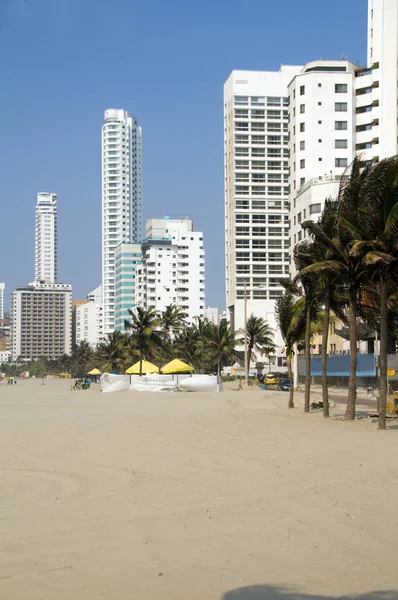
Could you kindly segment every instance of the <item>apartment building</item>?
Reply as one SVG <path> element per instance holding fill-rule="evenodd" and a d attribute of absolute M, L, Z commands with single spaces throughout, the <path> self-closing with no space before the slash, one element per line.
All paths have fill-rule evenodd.
<path fill-rule="evenodd" d="M 12 295 L 11 317 L 12 321 L 12 359 L 31 360 L 37 358 L 57 359 L 64 354 L 70 354 L 72 349 L 72 286 L 68 284 L 56 283 L 49 284 L 41 282 L 35 282 L 27 286 L 16 288 Z"/>
<path fill-rule="evenodd" d="M 35 281 L 44 281 L 50 283 L 57 281 L 57 194 L 53 193 L 42 192 L 37 194 L 37 201 L 35 215 Z"/>
<path fill-rule="evenodd" d="M 121 243 L 115 249 L 115 329 L 123 332 L 125 320 L 129 320 L 128 309 L 133 309 L 136 305 L 136 282 L 137 272 L 142 263 L 142 252 L 140 244 Z"/>
<path fill-rule="evenodd" d="M 354 158 L 356 149 L 355 118 L 356 96 L 356 76 L 360 68 L 349 61 L 343 60 L 334 61 L 321 60 L 308 63 L 292 80 L 288 86 L 289 102 L 289 118 L 290 218 L 290 250 L 307 235 L 301 226 L 302 222 L 309 219 L 317 220 L 323 209 L 326 197 L 336 197 L 342 175 Z M 294 274 L 294 264 L 292 264 L 292 274 Z"/>
<path fill-rule="evenodd" d="M 5 283 L 0 283 L 0 320 L 4 319 L 5 296 Z"/>
<path fill-rule="evenodd" d="M 110 109 L 105 111 L 104 123 L 102 127 L 102 282 L 104 334 L 111 333 L 115 328 L 115 261 L 114 252 L 117 245 L 121 243 L 141 243 L 142 236 L 142 131 L 136 118 L 123 109 Z"/>
<path fill-rule="evenodd" d="M 95 350 L 97 346 L 103 339 L 103 314 L 101 292 L 101 286 L 99 286 L 88 294 L 85 302 L 77 304 L 74 308 L 73 314 L 74 320 L 74 344 L 77 345 L 83 341 L 87 342 Z"/>
<path fill-rule="evenodd" d="M 253 71 L 233 71 L 224 84 L 224 159 L 225 193 L 226 292 L 228 318 L 234 331 L 243 328 L 244 322 L 245 303 L 248 316 L 252 313 L 267 320 L 271 327 L 276 328 L 274 313 L 275 300 L 284 292 L 279 279 L 289 276 L 289 112 L 288 85 L 295 75 L 301 73 L 302 66 L 282 66 L 279 72 Z M 277 337 L 278 353 L 282 350 L 282 341 Z"/>
<path fill-rule="evenodd" d="M 136 279 L 136 305 L 147 308 L 151 306 L 160 311 L 164 310 L 169 304 L 174 304 L 187 314 L 188 321 L 194 322 L 195 317 L 203 317 L 205 305 L 205 253 L 203 243 L 203 233 L 194 231 L 193 221 L 187 217 L 182 219 L 173 219 L 166 217 L 162 219 L 147 219 L 146 238 L 142 245 L 142 264 L 138 271 Z"/>

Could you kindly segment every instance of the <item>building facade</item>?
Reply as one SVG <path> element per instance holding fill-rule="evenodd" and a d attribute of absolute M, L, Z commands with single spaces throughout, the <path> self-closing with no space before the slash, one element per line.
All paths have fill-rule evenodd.
<path fill-rule="evenodd" d="M 219 325 L 220 319 L 220 312 L 218 307 L 206 307 L 204 311 L 204 317 L 208 322 L 212 323 L 217 326 Z"/>
<path fill-rule="evenodd" d="M 73 312 L 74 316 L 74 333 L 75 337 L 74 342 L 77 345 L 84 341 L 88 343 L 95 350 L 97 346 L 103 339 L 103 318 L 102 309 L 101 286 L 99 286 L 87 295 L 87 301 L 83 303 L 76 305 Z"/>
<path fill-rule="evenodd" d="M 35 281 L 44 281 L 50 283 L 54 283 L 57 279 L 57 195 L 54 193 L 38 193 L 37 200 L 35 218 Z"/>
<path fill-rule="evenodd" d="M 133 309 L 136 305 L 136 280 L 137 272 L 142 262 L 142 253 L 140 244 L 134 244 L 122 243 L 117 246 L 115 250 L 115 329 L 123 332 L 125 320 L 129 320 L 128 309 Z"/>
<path fill-rule="evenodd" d="M 5 283 L 0 283 L 0 319 L 4 319 L 5 299 Z"/>
<path fill-rule="evenodd" d="M 173 304 L 177 306 L 187 314 L 187 320 L 192 323 L 196 317 L 203 317 L 205 305 L 205 253 L 203 243 L 203 232 L 194 232 L 193 221 L 188 218 L 180 219 L 163 218 L 165 219 L 147 219 L 146 238 L 142 245 L 142 264 L 138 271 L 138 275 L 136 279 L 136 304 L 145 308 L 152 306 L 159 311 L 163 311 L 168 305 Z"/>
<path fill-rule="evenodd" d="M 141 243 L 142 229 L 142 132 L 136 118 L 123 109 L 110 109 L 105 111 L 105 119 L 102 128 L 102 289 L 104 329 L 104 334 L 111 333 L 115 328 L 115 261 L 114 252 L 117 245 L 121 243 Z"/>
<path fill-rule="evenodd" d="M 356 77 L 359 67 L 345 60 L 334 61 L 321 60 L 308 63 L 293 79 L 288 86 L 289 102 L 289 144 L 290 194 L 289 198 L 290 210 L 290 247 L 292 252 L 295 245 L 305 238 L 306 233 L 301 226 L 302 222 L 309 219 L 317 220 L 322 212 L 326 197 L 336 197 L 339 188 L 341 177 L 354 158 L 356 149 L 355 118 L 356 96 Z M 290 273 L 294 276 L 294 264 L 292 260 Z"/>
<path fill-rule="evenodd" d="M 71 354 L 72 346 L 72 287 L 68 284 L 55 283 L 49 284 L 36 282 L 24 287 L 18 287 L 12 294 L 12 305 L 11 309 L 12 321 L 12 359 L 32 360 L 38 358 L 56 359 L 65 354 Z"/>
<path fill-rule="evenodd" d="M 248 316 L 252 313 L 265 319 L 276 333 L 277 355 L 281 355 L 283 343 L 277 332 L 274 312 L 275 300 L 284 292 L 279 280 L 289 276 L 289 246 L 290 242 L 289 219 L 289 115 L 288 86 L 293 77 L 301 71 L 302 66 L 282 66 L 279 72 L 251 71 L 233 71 L 224 85 L 224 142 L 226 275 L 226 294 L 228 318 L 234 331 L 243 328 L 245 308 Z"/>

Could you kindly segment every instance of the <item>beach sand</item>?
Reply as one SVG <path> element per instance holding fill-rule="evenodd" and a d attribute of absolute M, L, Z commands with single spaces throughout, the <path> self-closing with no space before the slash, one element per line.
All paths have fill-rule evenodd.
<path fill-rule="evenodd" d="M 257 390 L 236 391 L 232 385 L 222 393 L 99 393 L 99 385 L 90 391 L 70 392 L 70 381 L 32 380 L 11 387 L 0 383 L 0 596 L 1 600 L 205 600 L 272 600 L 340 598 L 353 594 L 363 599 L 398 598 L 398 484 L 397 471 L 398 429 L 379 433 L 369 419 L 350 423 L 322 419 L 321 414 L 304 415 L 300 410 L 287 411 L 287 394 Z M 382 590 L 392 590 L 390 595 L 369 594 Z"/>

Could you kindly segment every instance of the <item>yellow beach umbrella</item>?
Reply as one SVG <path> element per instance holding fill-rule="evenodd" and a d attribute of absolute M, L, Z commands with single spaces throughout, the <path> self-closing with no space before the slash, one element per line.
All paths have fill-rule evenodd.
<path fill-rule="evenodd" d="M 142 363 L 142 374 L 159 372 L 158 371 L 158 367 L 149 361 L 143 360 Z M 140 374 L 140 361 L 139 361 L 133 365 L 128 369 L 126 370 L 126 374 Z"/>
<path fill-rule="evenodd" d="M 86 373 L 89 375 L 100 375 L 101 373 L 101 371 L 97 368 L 93 368 L 90 372 Z"/>
<path fill-rule="evenodd" d="M 191 372 L 195 370 L 191 365 L 187 364 L 182 361 L 178 359 L 173 359 L 173 360 L 166 364 L 162 369 L 162 373 L 166 373 L 170 374 L 177 373 L 182 373 Z"/>

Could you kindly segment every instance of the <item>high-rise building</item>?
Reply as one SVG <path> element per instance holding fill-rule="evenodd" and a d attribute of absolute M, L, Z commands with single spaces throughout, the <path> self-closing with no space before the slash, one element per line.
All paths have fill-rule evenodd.
<path fill-rule="evenodd" d="M 102 276 L 103 322 L 104 335 L 111 332 L 115 329 L 115 261 L 114 252 L 117 245 L 121 243 L 140 243 L 142 238 L 142 132 L 136 118 L 123 109 L 110 109 L 105 111 L 105 121 L 102 127 Z"/>
<path fill-rule="evenodd" d="M 4 315 L 5 295 L 5 283 L 0 283 L 0 318 L 1 320 L 4 319 Z"/>
<path fill-rule="evenodd" d="M 57 281 L 57 195 L 54 193 L 46 193 L 38 193 L 37 198 L 35 226 L 35 281 L 43 281 L 51 283 Z"/>
<path fill-rule="evenodd" d="M 72 288 L 70 284 L 35 282 L 27 286 L 16 288 L 12 295 L 12 359 L 30 360 L 43 357 L 50 359 L 56 359 L 65 354 L 70 354 L 72 347 Z"/>
<path fill-rule="evenodd" d="M 215 324 L 213 325 L 218 325 L 220 321 L 220 312 L 218 307 L 206 307 L 204 311 L 204 318 L 211 323 Z"/>
<path fill-rule="evenodd" d="M 204 317 L 205 299 L 205 255 L 203 243 L 203 233 L 194 231 L 193 222 L 190 218 L 172 219 L 167 217 L 163 219 L 147 219 L 146 238 L 142 245 L 142 264 L 138 271 L 136 279 L 136 292 L 135 297 L 137 305 L 146 308 L 151 306 L 162 312 L 168 305 L 173 304 L 185 312 L 189 321 L 194 322 L 195 317 Z"/>
<path fill-rule="evenodd" d="M 136 305 L 136 300 L 135 296 L 137 271 L 142 262 L 142 253 L 140 244 L 121 243 L 115 249 L 115 329 L 120 331 L 124 330 L 125 319 L 129 319 L 128 309 L 133 309 Z"/>
<path fill-rule="evenodd" d="M 224 85 L 225 224 L 226 262 L 226 289 L 228 317 L 233 331 L 243 327 L 245 307 L 248 316 L 252 313 L 267 320 L 270 326 L 275 328 L 274 308 L 275 300 L 284 292 L 279 280 L 289 275 L 289 141 L 288 137 L 289 117 L 288 86 L 293 77 L 301 71 L 301 66 L 282 66 L 279 72 L 251 71 L 233 71 Z"/>
<path fill-rule="evenodd" d="M 75 338 L 73 342 L 77 345 L 84 341 L 90 344 L 93 349 L 96 349 L 97 345 L 102 341 L 103 337 L 102 297 L 101 296 L 101 286 L 99 286 L 87 295 L 87 301 L 76 305 L 73 311 L 74 325 L 73 329 Z"/>
<path fill-rule="evenodd" d="M 292 253 L 295 245 L 304 239 L 307 234 L 301 227 L 301 223 L 309 219 L 317 220 L 323 210 L 325 199 L 337 195 L 342 175 L 353 160 L 356 148 L 355 119 L 356 100 L 355 91 L 357 74 L 360 68 L 347 60 L 330 61 L 326 60 L 318 60 L 307 64 L 292 80 L 288 86 L 289 102 L 289 113 L 290 223 L 290 248 Z M 291 261 L 291 275 L 295 272 L 293 260 Z"/>
<path fill-rule="evenodd" d="M 398 154 L 398 95 L 397 91 L 398 69 L 398 0 L 368 0 L 368 46 L 367 69 L 363 70 L 357 81 L 356 99 L 357 103 L 356 114 L 357 149 L 365 161 L 378 160 Z"/>

